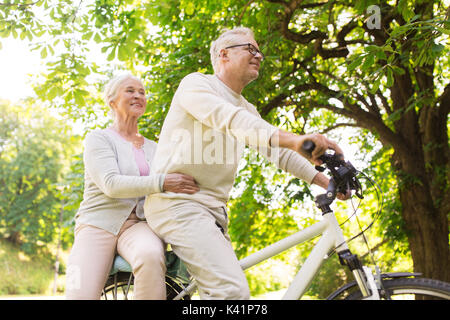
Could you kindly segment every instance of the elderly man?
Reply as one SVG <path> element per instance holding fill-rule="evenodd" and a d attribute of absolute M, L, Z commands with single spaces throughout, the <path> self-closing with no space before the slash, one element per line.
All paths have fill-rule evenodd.
<path fill-rule="evenodd" d="M 181 173 L 193 176 L 201 190 L 195 194 L 165 192 L 148 196 L 144 207 L 147 220 L 152 229 L 164 240 L 185 263 L 198 284 L 201 299 L 249 299 L 249 290 L 247 280 L 234 252 L 227 232 L 228 220 L 226 205 L 245 144 L 254 148 L 266 156 L 280 168 L 308 182 L 327 188 L 328 178 L 317 171 L 304 157 L 311 157 L 311 162 L 320 163 L 319 157 L 328 147 L 342 154 L 341 149 L 333 142 L 318 134 L 300 136 L 280 130 L 263 120 L 253 106 L 240 94 L 245 86 L 258 77 L 260 65 L 264 58 L 250 29 L 241 27 L 224 32 L 212 45 L 210 52 L 215 75 L 191 73 L 182 80 L 174 96 L 162 129 L 152 168 L 157 173 Z M 301 154 L 301 146 L 306 139 L 312 140 L 317 145 L 312 155 Z"/>

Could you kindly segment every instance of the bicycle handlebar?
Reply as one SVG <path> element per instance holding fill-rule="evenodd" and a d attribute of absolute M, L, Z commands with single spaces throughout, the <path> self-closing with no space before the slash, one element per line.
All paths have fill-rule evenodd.
<path fill-rule="evenodd" d="M 325 169 L 329 169 L 332 176 L 327 190 L 327 194 L 331 193 L 334 199 L 336 192 L 346 194 L 347 190 L 355 190 L 358 197 L 362 199 L 362 195 L 357 192 L 361 190 L 361 186 L 356 176 L 358 172 L 349 161 L 344 161 L 342 155 L 334 153 L 325 153 L 318 158 L 324 163 L 326 168 L 320 166 L 316 166 L 316 170 L 323 172 Z M 314 142 L 310 140 L 306 140 L 302 146 L 302 150 L 308 154 L 311 155 L 316 146 Z"/>

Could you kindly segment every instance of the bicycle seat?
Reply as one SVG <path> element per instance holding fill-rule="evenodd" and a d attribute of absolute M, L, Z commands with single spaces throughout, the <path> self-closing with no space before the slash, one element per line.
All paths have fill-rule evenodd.
<path fill-rule="evenodd" d="M 119 255 L 116 255 L 114 259 L 112 267 L 110 271 L 109 275 L 113 275 L 117 273 L 118 272 L 132 272 L 132 269 L 129 263 L 123 258 Z"/>
<path fill-rule="evenodd" d="M 184 263 L 175 255 L 173 251 L 166 251 L 165 254 L 167 273 L 171 277 L 180 279 L 188 284 L 190 276 Z M 130 264 L 122 257 L 120 255 L 116 255 L 113 262 L 109 275 L 109 277 L 119 272 L 132 272 L 132 268 Z"/>

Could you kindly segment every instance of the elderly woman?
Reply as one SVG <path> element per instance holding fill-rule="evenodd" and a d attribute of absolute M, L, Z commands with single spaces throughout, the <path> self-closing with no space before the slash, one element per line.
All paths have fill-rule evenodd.
<path fill-rule="evenodd" d="M 68 260 L 66 292 L 66 299 L 99 299 L 113 261 L 115 254 L 119 254 L 131 264 L 135 278 L 134 299 L 166 299 L 164 254 L 165 246 L 146 223 L 143 208 L 144 197 L 149 194 L 167 191 L 192 194 L 200 190 L 191 176 L 176 173 L 166 174 L 150 174 L 150 168 L 157 144 L 138 133 L 138 119 L 145 113 L 146 103 L 145 89 L 140 80 L 133 76 L 126 74 L 112 79 L 107 85 L 105 91 L 105 100 L 112 110 L 114 117 L 113 125 L 107 129 L 91 131 L 85 138 L 84 162 L 85 168 L 85 187 L 83 200 L 75 217 L 75 240 Z"/>

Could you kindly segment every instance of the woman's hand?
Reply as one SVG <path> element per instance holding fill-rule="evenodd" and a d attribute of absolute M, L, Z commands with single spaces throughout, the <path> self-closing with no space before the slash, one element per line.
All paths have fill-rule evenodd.
<path fill-rule="evenodd" d="M 195 181 L 194 178 L 188 175 L 177 173 L 170 173 L 165 175 L 165 180 L 163 186 L 163 191 L 167 191 L 171 192 L 180 193 L 194 194 L 200 190 Z"/>

